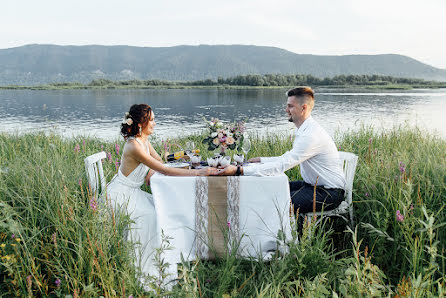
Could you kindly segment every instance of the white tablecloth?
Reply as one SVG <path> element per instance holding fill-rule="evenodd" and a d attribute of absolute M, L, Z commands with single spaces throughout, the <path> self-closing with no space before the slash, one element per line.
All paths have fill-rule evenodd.
<path fill-rule="evenodd" d="M 239 217 L 241 244 L 238 251 L 239 255 L 247 257 L 265 257 L 269 251 L 277 249 L 277 236 L 281 229 L 290 240 L 290 219 L 289 215 L 290 201 L 288 178 L 284 175 L 265 177 L 240 176 L 239 193 L 240 200 L 239 211 Z M 186 261 L 196 259 L 195 244 L 195 221 L 196 177 L 181 177 L 167 176 L 157 173 L 151 177 L 151 187 L 157 215 L 158 230 L 171 238 L 170 243 L 173 249 L 165 252 L 164 256 L 166 261 L 172 264 L 181 263 L 181 253 Z"/>

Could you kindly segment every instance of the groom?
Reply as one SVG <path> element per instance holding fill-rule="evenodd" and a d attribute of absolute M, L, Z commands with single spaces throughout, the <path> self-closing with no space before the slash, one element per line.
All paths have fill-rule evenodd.
<path fill-rule="evenodd" d="M 294 212 L 306 213 L 313 210 L 314 187 L 316 184 L 316 211 L 333 209 L 340 205 L 344 197 L 345 180 L 337 149 L 332 139 L 328 134 L 310 115 L 314 105 L 314 91 L 309 87 L 298 87 L 290 90 L 286 93 L 288 97 L 286 110 L 289 120 L 296 126 L 295 139 L 291 150 L 278 157 L 259 157 L 250 159 L 249 163 L 257 163 L 245 167 L 230 165 L 220 172 L 220 175 L 241 175 L 262 176 L 277 175 L 300 164 L 300 170 L 303 181 L 290 181 L 290 194 L 294 208 Z"/>

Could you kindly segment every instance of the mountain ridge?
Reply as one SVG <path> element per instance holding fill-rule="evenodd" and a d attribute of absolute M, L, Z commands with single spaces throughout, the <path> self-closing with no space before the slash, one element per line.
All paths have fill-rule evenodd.
<path fill-rule="evenodd" d="M 250 74 L 310 74 L 317 77 L 331 77 L 337 75 L 373 74 L 412 78 L 420 78 L 428 80 L 446 80 L 446 70 L 436 68 L 407 56 L 395 54 L 365 55 L 325 55 L 297 54 L 280 48 L 269 46 L 237 45 L 181 45 L 170 47 L 137 47 L 125 45 L 106 46 L 100 45 L 67 46 L 47 44 L 32 44 L 24 46 L 0 50 L 0 85 L 34 85 L 58 82 L 76 82 L 86 83 L 94 79 L 102 78 L 114 80 L 145 79 L 157 79 L 177 81 L 199 80 Z"/>

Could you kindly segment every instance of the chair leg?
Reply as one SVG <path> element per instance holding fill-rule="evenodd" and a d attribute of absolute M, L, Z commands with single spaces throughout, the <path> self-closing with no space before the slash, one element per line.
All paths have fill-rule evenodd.
<path fill-rule="evenodd" d="M 353 213 L 353 206 L 350 206 L 349 210 L 350 216 L 351 227 L 354 232 L 355 229 L 355 225 Z"/>

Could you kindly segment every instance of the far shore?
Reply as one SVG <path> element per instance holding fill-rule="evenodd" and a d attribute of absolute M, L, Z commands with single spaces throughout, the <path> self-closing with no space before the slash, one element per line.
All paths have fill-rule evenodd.
<path fill-rule="evenodd" d="M 134 85 L 111 85 L 95 86 L 79 84 L 68 85 L 50 84 L 48 85 L 24 86 L 12 85 L 0 86 L 0 90 L 88 90 L 121 89 L 275 89 L 292 88 L 292 85 L 276 86 L 253 86 L 241 85 L 243 86 L 235 85 L 196 85 L 192 86 L 188 85 L 154 85 L 150 86 Z M 346 88 L 350 89 L 381 90 L 401 90 L 424 89 L 437 89 L 446 88 L 446 83 L 441 82 L 434 85 L 421 85 L 399 84 L 373 85 L 311 85 L 315 88 L 340 89 Z"/>

